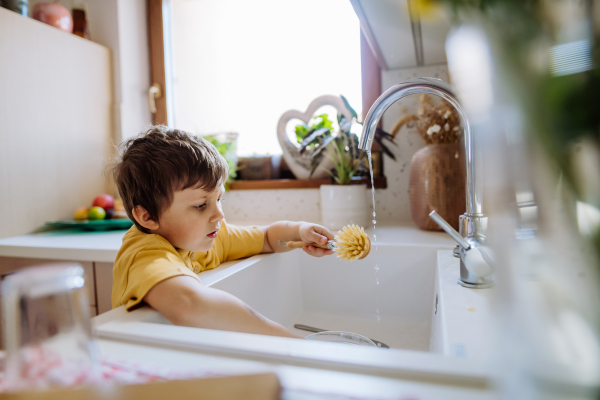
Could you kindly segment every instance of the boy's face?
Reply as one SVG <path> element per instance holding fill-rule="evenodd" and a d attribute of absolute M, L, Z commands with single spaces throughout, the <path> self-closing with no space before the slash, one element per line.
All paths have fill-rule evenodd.
<path fill-rule="evenodd" d="M 194 252 L 202 252 L 210 250 L 213 244 L 224 217 L 221 202 L 225 188 L 221 185 L 211 192 L 200 189 L 189 188 L 182 191 L 175 191 L 171 206 L 159 217 L 159 228 L 151 232 L 160 235 L 170 242 L 174 247 Z"/>

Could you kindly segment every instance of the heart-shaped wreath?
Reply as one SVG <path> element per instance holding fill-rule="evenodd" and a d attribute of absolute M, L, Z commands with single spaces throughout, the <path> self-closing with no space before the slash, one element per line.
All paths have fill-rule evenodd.
<path fill-rule="evenodd" d="M 324 152 L 319 151 L 317 155 L 302 151 L 303 147 L 300 144 L 291 142 L 286 132 L 286 128 L 289 121 L 293 119 L 297 119 L 308 125 L 318 109 L 324 106 L 332 106 L 350 122 L 352 119 L 352 113 L 346 106 L 341 97 L 330 95 L 325 95 L 317 98 L 312 101 L 304 113 L 297 110 L 290 110 L 286 112 L 280 117 L 277 128 L 277 132 L 278 140 L 282 149 L 284 158 L 287 164 L 297 179 L 320 179 L 329 177 L 328 171 L 333 167 L 333 163 L 328 157 L 324 157 Z M 319 134 L 320 132 L 314 132 L 312 133 Z M 315 162 L 318 164 L 315 169 Z"/>

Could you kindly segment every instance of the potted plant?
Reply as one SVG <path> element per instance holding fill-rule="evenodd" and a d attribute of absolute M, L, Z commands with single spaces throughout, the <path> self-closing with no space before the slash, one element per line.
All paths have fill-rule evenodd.
<path fill-rule="evenodd" d="M 312 101 L 304 113 L 297 110 L 289 110 L 280 117 L 277 127 L 277 135 L 282 151 L 283 158 L 297 179 L 318 179 L 327 178 L 329 170 L 333 168 L 330 158 L 325 156 L 324 150 L 337 135 L 333 123 L 326 114 L 314 115 L 322 106 L 332 106 L 337 110 L 339 123 L 342 118 L 352 124 L 356 124 L 357 113 L 343 96 L 324 95 L 317 98 Z M 379 129 L 376 133 L 375 140 L 380 144 L 382 151 L 395 160 L 394 156 L 383 142 L 383 139 L 391 139 L 390 135 Z M 287 124 L 292 120 L 301 120 L 300 124 L 295 127 L 295 140 L 291 140 L 287 133 Z"/>

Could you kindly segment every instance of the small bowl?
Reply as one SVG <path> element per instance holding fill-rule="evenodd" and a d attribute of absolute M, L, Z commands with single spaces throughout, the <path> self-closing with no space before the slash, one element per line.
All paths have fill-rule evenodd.
<path fill-rule="evenodd" d="M 367 346 L 371 346 L 378 347 L 373 341 L 366 337 L 354 333 L 342 331 L 322 331 L 324 332 L 315 333 L 305 337 L 305 339 L 312 340 L 344 344 L 352 345 Z"/>

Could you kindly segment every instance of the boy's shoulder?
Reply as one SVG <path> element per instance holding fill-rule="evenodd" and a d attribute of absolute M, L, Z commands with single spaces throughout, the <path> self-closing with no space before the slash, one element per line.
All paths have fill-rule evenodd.
<path fill-rule="evenodd" d="M 123 237 L 122 244 L 116 258 L 116 263 L 126 260 L 131 261 L 141 252 L 145 250 L 150 250 L 158 252 L 177 254 L 177 251 L 166 239 L 159 235 L 155 234 L 150 234 L 142 232 L 134 225 Z"/>

